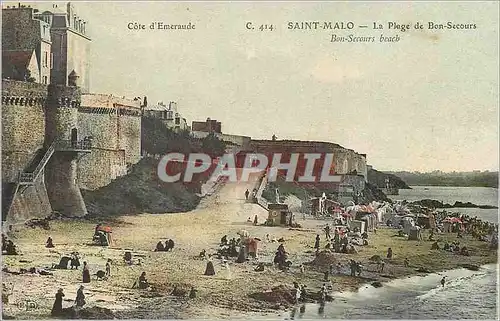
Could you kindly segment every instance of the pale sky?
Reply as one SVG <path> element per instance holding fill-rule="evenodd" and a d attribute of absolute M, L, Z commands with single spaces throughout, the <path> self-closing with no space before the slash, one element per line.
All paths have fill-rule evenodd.
<path fill-rule="evenodd" d="M 92 40 L 91 73 L 91 91 L 134 97 L 147 95 L 149 103 L 177 101 L 180 112 L 189 122 L 211 118 L 221 121 L 223 133 L 270 139 L 274 132 L 280 139 L 315 140 L 333 142 L 367 155 L 368 163 L 380 170 L 458 171 L 463 170 L 498 170 L 499 34 L 498 2 L 442 3 L 346 3 L 342 2 L 318 3 L 201 3 L 137 2 L 131 3 L 75 2 L 76 11 L 85 20 Z M 409 31 L 404 33 L 387 29 L 389 20 L 401 23 L 434 22 L 476 23 L 476 30 Z M 288 21 L 353 21 L 355 26 L 354 30 L 287 30 Z M 148 26 L 155 21 L 170 23 L 194 23 L 197 29 L 189 31 L 144 30 L 136 31 L 126 29 L 129 22 L 139 22 Z M 376 36 L 376 43 L 330 43 L 331 33 L 341 36 Z M 275 31 L 250 31 L 245 28 L 246 22 L 274 24 Z M 389 35 L 400 34 L 399 43 L 385 44 L 377 42 L 381 33 Z M 371 29 L 374 21 L 382 23 L 386 29 L 379 31 Z M 42 9 L 53 7 L 51 2 L 32 5 Z M 369 25 L 369 29 L 359 29 L 357 25 Z"/>

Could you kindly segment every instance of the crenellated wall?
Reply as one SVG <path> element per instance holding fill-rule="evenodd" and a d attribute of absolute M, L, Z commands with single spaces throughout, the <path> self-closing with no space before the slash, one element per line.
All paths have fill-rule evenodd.
<path fill-rule="evenodd" d="M 54 211 L 57 211 L 67 216 L 85 216 L 87 212 L 80 190 L 77 180 L 78 161 L 81 153 L 74 148 L 66 150 L 56 150 L 46 165 L 45 174 L 47 193 Z M 55 140 L 71 141 L 75 140 L 72 133 L 78 130 L 78 111 L 81 101 L 81 91 L 79 87 L 69 87 L 61 85 L 49 85 L 46 106 L 46 147 Z"/>
<path fill-rule="evenodd" d="M 135 100 L 103 94 L 83 94 L 81 105 L 78 111 L 79 137 L 92 136 L 92 153 L 81 158 L 78 171 L 78 180 L 81 187 L 87 189 L 96 189 L 106 185 L 119 176 L 126 174 L 128 165 L 137 163 L 140 159 L 141 145 L 141 121 L 140 102 Z"/>
<path fill-rule="evenodd" d="M 218 139 L 227 143 L 236 144 L 234 145 L 240 146 L 244 148 L 248 148 L 250 144 L 251 140 L 251 138 L 247 136 L 236 135 L 216 133 L 214 131 L 212 134 L 214 134 Z M 210 134 L 211 134 L 210 132 L 200 131 L 191 131 L 190 133 L 192 137 L 202 139 L 206 137 Z"/>
<path fill-rule="evenodd" d="M 30 217 L 44 216 L 55 210 L 71 216 L 82 216 L 86 214 L 86 208 L 79 188 L 95 189 L 106 185 L 116 178 L 127 173 L 127 165 L 137 163 L 141 156 L 141 111 L 139 102 L 110 95 L 82 94 L 80 88 L 61 85 L 44 85 L 18 81 L 2 80 L 2 186 L 25 186 L 21 189 L 9 188 L 8 192 L 2 193 L 2 200 L 11 205 L 2 208 L 9 213 L 2 216 L 10 220 L 23 220 Z M 54 140 L 64 140 L 68 142 L 75 138 L 78 142 L 89 136 L 93 137 L 91 150 L 82 152 L 74 149 L 56 149 L 47 162 L 45 168 L 32 185 L 18 185 L 19 172 L 31 173 L 38 164 Z"/>
<path fill-rule="evenodd" d="M 2 182 L 12 182 L 16 180 L 19 172 L 25 169 L 36 152 L 43 147 L 45 132 L 45 122 L 44 107 L 47 96 L 47 86 L 41 84 L 7 80 L 2 80 Z"/>

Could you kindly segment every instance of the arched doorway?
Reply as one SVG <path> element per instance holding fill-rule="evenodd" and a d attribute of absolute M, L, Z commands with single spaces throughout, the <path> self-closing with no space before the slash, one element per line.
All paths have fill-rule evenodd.
<path fill-rule="evenodd" d="M 75 146 L 78 140 L 78 137 L 77 130 L 78 129 L 74 128 L 72 129 L 71 130 L 71 145 L 74 146 Z"/>

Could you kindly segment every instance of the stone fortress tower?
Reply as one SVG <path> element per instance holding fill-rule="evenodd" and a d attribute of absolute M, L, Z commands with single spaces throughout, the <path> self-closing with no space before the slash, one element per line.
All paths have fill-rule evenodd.
<path fill-rule="evenodd" d="M 87 212 L 80 188 L 95 189 L 106 185 L 119 176 L 127 173 L 127 168 L 140 160 L 141 116 L 141 107 L 138 101 L 106 94 L 89 94 L 89 60 L 90 38 L 87 34 L 87 23 L 77 15 L 73 6 L 68 3 L 65 11 L 58 8 L 40 13 L 36 9 L 21 5 L 2 9 L 2 36 L 2 54 L 9 73 L 2 72 L 2 220 L 13 222 L 35 217 L 47 217 L 53 210 L 68 216 L 85 216 Z"/>
<path fill-rule="evenodd" d="M 83 141 L 78 138 L 78 110 L 81 100 L 81 91 L 73 81 L 72 86 L 54 85 L 50 85 L 48 89 L 48 96 L 46 106 L 46 124 L 45 145 L 47 149 L 54 148 L 54 154 L 48 162 L 45 173 L 45 178 L 48 196 L 51 201 L 52 209 L 67 215 L 76 216 L 85 216 L 87 212 L 77 181 L 77 169 L 79 156 L 83 153 L 90 153 L 91 143 L 89 140 Z"/>

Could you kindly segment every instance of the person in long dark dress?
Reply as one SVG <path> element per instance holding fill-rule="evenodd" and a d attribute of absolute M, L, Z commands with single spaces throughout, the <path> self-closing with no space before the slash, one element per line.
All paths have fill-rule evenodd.
<path fill-rule="evenodd" d="M 62 303 L 64 295 L 63 290 L 61 287 L 56 294 L 56 298 L 54 302 L 53 307 L 51 311 L 51 315 L 54 316 L 60 316 L 62 313 Z"/>
<path fill-rule="evenodd" d="M 83 292 L 84 287 L 83 285 L 78 289 L 77 294 L 75 301 L 77 307 L 82 307 L 86 304 L 85 300 L 85 296 Z"/>
<path fill-rule="evenodd" d="M 156 252 L 161 251 L 165 251 L 165 248 L 162 242 L 160 241 L 159 241 L 156 246 L 155 250 L 154 251 Z"/>
<path fill-rule="evenodd" d="M 72 270 L 74 266 L 77 270 L 79 268 L 80 264 L 78 253 L 79 252 L 74 252 L 72 253 L 71 254 L 71 260 L 70 265 Z"/>
<path fill-rule="evenodd" d="M 108 277 L 112 275 L 110 275 L 111 271 L 111 264 L 112 260 L 110 259 L 108 259 L 106 263 L 106 272 L 105 276 Z"/>
<path fill-rule="evenodd" d="M 8 240 L 6 236 L 2 233 L 1 235 L 2 239 L 2 252 L 5 251 L 6 251 L 7 246 L 7 242 Z"/>
<path fill-rule="evenodd" d="M 146 278 L 146 272 L 142 272 L 139 278 L 139 283 L 138 285 L 140 289 L 147 289 L 149 285 L 149 284 Z"/>
<path fill-rule="evenodd" d="M 213 263 L 210 259 L 207 263 L 206 268 L 204 275 L 206 275 L 210 276 L 215 275 L 215 272 Z"/>
<path fill-rule="evenodd" d="M 54 246 L 52 238 L 49 236 L 46 242 L 46 248 L 54 248 Z"/>
<path fill-rule="evenodd" d="M 393 253 L 392 248 L 388 248 L 387 255 L 387 259 L 392 259 Z"/>
<path fill-rule="evenodd" d="M 169 239 L 167 243 L 168 243 L 168 251 L 172 251 L 174 247 L 175 244 L 173 240 L 171 239 Z"/>
<path fill-rule="evenodd" d="M 315 244 L 314 247 L 315 249 L 319 249 L 320 245 L 320 237 L 318 233 L 315 240 Z"/>
<path fill-rule="evenodd" d="M 83 262 L 83 283 L 90 283 L 91 278 L 90 277 L 90 272 L 88 267 L 87 262 Z"/>
<path fill-rule="evenodd" d="M 246 250 L 244 246 L 241 246 L 240 249 L 238 257 L 236 261 L 236 263 L 242 263 L 246 262 L 247 258 L 247 255 Z"/>

